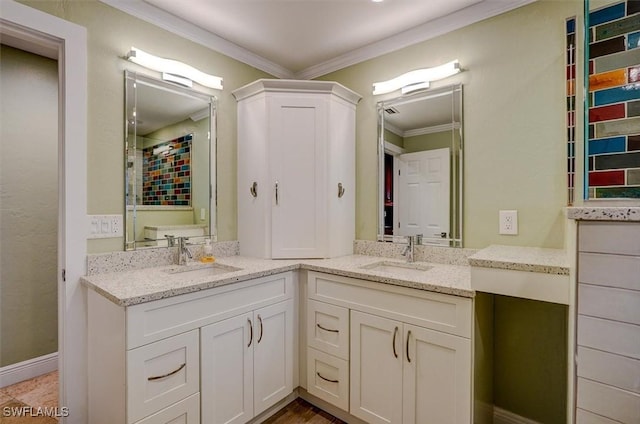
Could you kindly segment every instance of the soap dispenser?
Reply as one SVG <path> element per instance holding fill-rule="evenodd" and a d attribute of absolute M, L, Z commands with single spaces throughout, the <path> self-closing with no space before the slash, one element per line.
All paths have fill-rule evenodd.
<path fill-rule="evenodd" d="M 205 241 L 203 255 L 201 261 L 206 263 L 215 261 L 215 259 L 213 255 L 213 249 L 210 238 L 206 238 Z"/>

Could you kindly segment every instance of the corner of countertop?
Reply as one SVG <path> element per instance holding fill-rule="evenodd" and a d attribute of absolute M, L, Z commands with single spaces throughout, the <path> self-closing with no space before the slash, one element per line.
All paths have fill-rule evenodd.
<path fill-rule="evenodd" d="M 489 268 L 563 275 L 569 275 L 570 271 L 570 264 L 567 252 L 562 249 L 531 247 L 496 245 L 492 245 L 468 257 L 470 266 Z"/>

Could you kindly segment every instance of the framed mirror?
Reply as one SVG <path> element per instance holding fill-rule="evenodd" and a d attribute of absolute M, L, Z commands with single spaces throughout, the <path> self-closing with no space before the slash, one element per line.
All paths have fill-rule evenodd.
<path fill-rule="evenodd" d="M 172 245 L 171 237 L 200 237 L 209 236 L 216 242 L 215 175 L 215 97 L 203 93 L 125 70 L 125 206 L 125 251 L 145 247 L 163 247 Z"/>
<path fill-rule="evenodd" d="M 379 207 L 378 241 L 406 242 L 406 236 L 421 235 L 421 244 L 455 247 L 462 247 L 463 130 L 462 97 L 462 85 L 456 85 L 380 102 L 377 106 L 379 119 L 378 143 Z"/>

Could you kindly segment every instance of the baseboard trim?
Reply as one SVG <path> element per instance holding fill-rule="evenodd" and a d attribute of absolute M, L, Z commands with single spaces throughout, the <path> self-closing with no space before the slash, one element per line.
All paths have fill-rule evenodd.
<path fill-rule="evenodd" d="M 536 421 L 523 417 L 511 412 L 498 407 L 494 407 L 494 414 L 493 412 L 494 420 L 494 424 L 541 424 Z"/>
<path fill-rule="evenodd" d="M 45 374 L 54 371 L 58 369 L 58 352 L 49 354 L 0 368 L 0 388 L 1 388 Z"/>

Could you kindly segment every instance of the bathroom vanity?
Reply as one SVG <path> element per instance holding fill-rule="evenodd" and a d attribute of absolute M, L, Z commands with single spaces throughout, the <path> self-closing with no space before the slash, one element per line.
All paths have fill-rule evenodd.
<path fill-rule="evenodd" d="M 330 412 L 352 422 L 437 422 L 470 423 L 473 409 L 472 373 L 473 319 L 473 299 L 467 266 L 423 263 L 419 273 L 391 274 L 395 263 L 405 267 L 404 262 L 371 256 L 355 255 L 331 259 L 275 261 L 235 256 L 219 258 L 214 266 L 167 266 L 87 276 L 83 280 L 88 289 L 89 345 L 89 416 L 92 423 L 168 423 L 178 419 L 186 423 L 242 423 L 261 420 L 298 395 L 329 406 Z"/>

